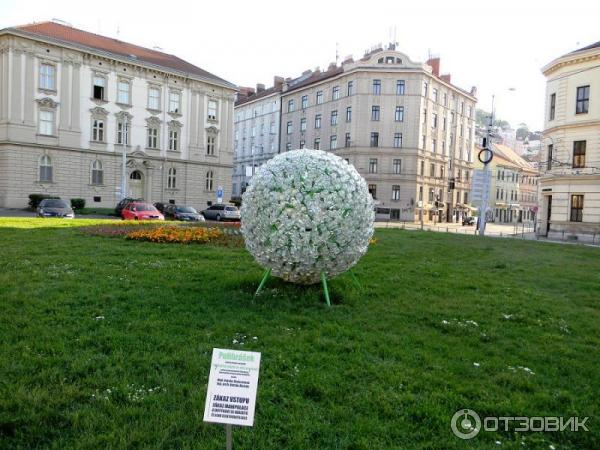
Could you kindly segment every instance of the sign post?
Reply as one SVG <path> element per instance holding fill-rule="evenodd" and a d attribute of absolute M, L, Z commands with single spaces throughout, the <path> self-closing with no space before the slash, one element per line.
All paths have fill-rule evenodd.
<path fill-rule="evenodd" d="M 204 421 L 225 424 L 226 436 L 226 450 L 231 450 L 233 445 L 232 432 L 232 425 L 253 426 L 256 398 L 260 365 L 261 353 L 213 348 L 213 351 L 204 412 Z"/>

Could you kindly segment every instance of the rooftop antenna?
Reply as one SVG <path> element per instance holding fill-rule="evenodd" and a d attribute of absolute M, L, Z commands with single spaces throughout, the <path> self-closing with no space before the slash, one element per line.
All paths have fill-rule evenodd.
<path fill-rule="evenodd" d="M 338 64 L 339 58 L 339 44 L 340 43 L 336 42 L 336 48 L 335 57 L 336 65 Z"/>

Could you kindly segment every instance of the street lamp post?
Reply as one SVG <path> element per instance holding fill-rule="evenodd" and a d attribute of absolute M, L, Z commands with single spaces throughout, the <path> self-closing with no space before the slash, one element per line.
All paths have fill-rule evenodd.
<path fill-rule="evenodd" d="M 122 137 L 121 135 L 122 142 L 122 169 L 121 192 L 121 199 L 125 199 L 127 195 L 126 191 L 127 189 L 127 180 L 126 176 L 127 172 L 126 167 L 127 160 L 126 149 L 126 131 L 125 133 L 126 122 L 122 122 Z"/>

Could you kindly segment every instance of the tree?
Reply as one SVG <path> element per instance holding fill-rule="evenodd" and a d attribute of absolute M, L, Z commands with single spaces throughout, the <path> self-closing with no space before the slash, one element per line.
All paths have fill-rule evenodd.
<path fill-rule="evenodd" d="M 528 137 L 530 133 L 528 126 L 524 123 L 520 123 L 516 131 L 516 138 L 519 140 L 526 140 Z"/>
<path fill-rule="evenodd" d="M 475 114 L 476 125 L 481 128 L 485 128 L 489 125 L 489 121 L 490 113 L 481 109 L 476 109 L 476 116 Z M 504 130 L 510 128 L 510 123 L 507 121 L 501 119 L 495 118 L 493 124 L 494 127 L 503 129 Z"/>

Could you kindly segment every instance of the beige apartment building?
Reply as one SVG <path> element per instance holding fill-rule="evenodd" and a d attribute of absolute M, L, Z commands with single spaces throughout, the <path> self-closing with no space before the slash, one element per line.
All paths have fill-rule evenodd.
<path fill-rule="evenodd" d="M 281 152 L 304 147 L 332 151 L 354 165 L 367 182 L 371 193 L 376 202 L 378 217 L 415 222 L 421 218 L 429 222 L 454 221 L 469 213 L 469 193 L 473 159 L 474 133 L 475 88 L 467 92 L 451 84 L 450 75 L 439 75 L 440 58 L 423 63 L 415 62 L 390 44 L 387 48 L 378 48 L 368 52 L 358 62 L 348 57 L 341 65 L 331 64 L 326 71 L 308 71 L 295 80 L 287 79 L 283 86 L 281 106 L 282 110 L 280 140 Z"/>
<path fill-rule="evenodd" d="M 543 235 L 551 237 L 564 237 L 585 241 L 598 240 L 600 231 L 600 42 L 593 44 L 562 56 L 547 64 L 542 70 L 547 79 L 545 123 L 543 138 L 545 158 L 541 157 L 541 210 L 539 231 Z"/>
<path fill-rule="evenodd" d="M 172 55 L 90 33 L 56 22 L 45 22 L 0 30 L 0 207 L 26 207 L 29 193 L 41 193 L 59 196 L 65 199 L 81 197 L 91 206 L 112 207 L 121 198 L 122 152 L 126 152 L 126 196 L 143 197 L 149 202 L 168 201 L 204 208 L 208 202 L 215 202 L 218 187 L 223 186 L 226 200 L 230 196 L 233 150 L 233 105 L 236 86 Z"/>

